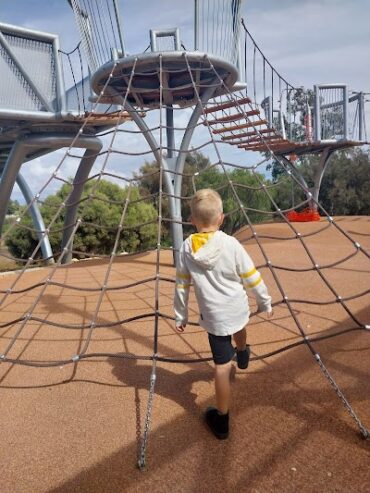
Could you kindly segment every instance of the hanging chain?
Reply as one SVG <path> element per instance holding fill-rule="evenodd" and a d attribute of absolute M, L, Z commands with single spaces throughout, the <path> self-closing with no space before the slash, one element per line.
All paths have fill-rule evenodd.
<path fill-rule="evenodd" d="M 320 355 L 316 353 L 315 357 L 323 373 L 328 380 L 331 385 L 334 389 L 339 398 L 341 399 L 345 407 L 349 413 L 356 423 L 363 437 L 367 440 L 370 436 L 370 433 L 362 423 L 340 389 L 322 361 Z"/>
<path fill-rule="evenodd" d="M 153 357 L 153 363 L 152 370 L 150 378 L 150 383 L 148 401 L 144 429 L 139 458 L 138 461 L 138 466 L 141 471 L 145 470 L 146 464 L 146 452 L 148 440 L 151 418 L 156 378 L 156 365 L 157 361 L 156 357 L 156 353 Z"/>

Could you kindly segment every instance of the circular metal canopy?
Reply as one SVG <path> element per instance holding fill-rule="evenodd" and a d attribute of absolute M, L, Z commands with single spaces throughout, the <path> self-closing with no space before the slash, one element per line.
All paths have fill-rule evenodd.
<path fill-rule="evenodd" d="M 105 103 L 113 102 L 114 96 L 125 97 L 127 92 L 127 101 L 133 105 L 142 108 L 155 108 L 160 106 L 161 98 L 164 105 L 190 106 L 197 102 L 197 96 L 201 97 L 205 90 L 211 85 L 215 86 L 214 96 L 221 95 L 231 90 L 237 80 L 238 74 L 236 67 L 224 59 L 198 52 L 154 52 L 123 58 L 107 63 L 97 70 L 92 77 L 92 88 L 96 94 L 100 95 L 111 73 L 107 88 L 98 102 Z"/>

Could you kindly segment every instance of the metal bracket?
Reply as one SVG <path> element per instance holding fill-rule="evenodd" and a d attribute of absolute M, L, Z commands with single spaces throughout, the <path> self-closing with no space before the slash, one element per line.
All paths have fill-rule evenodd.
<path fill-rule="evenodd" d="M 173 51 L 181 51 L 181 46 L 179 30 L 177 27 L 172 29 L 158 30 L 150 30 L 150 36 L 151 52 L 163 51 L 158 48 L 157 38 L 172 37 L 174 45 Z"/>

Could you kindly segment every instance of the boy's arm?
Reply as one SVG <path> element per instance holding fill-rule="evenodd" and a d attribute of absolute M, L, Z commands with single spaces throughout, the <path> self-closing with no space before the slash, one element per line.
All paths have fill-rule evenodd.
<path fill-rule="evenodd" d="M 186 265 L 184 256 L 184 244 L 180 250 L 177 269 L 176 270 L 176 280 L 174 300 L 174 307 L 175 315 L 176 327 L 180 331 L 182 331 L 186 325 L 188 321 L 188 304 L 191 276 L 189 271 Z"/>
<path fill-rule="evenodd" d="M 258 270 L 256 269 L 252 260 L 240 243 L 239 243 L 236 258 L 237 270 L 242 281 L 244 288 L 252 291 L 257 301 L 258 311 L 270 313 L 272 312 L 271 301 L 271 297 L 268 293 L 267 288 Z"/>

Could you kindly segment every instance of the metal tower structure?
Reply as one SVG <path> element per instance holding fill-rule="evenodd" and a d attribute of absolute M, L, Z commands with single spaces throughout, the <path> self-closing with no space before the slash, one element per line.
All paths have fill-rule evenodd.
<path fill-rule="evenodd" d="M 68 0 L 73 9 L 86 59 L 91 74 L 69 89 L 65 88 L 58 36 L 8 25 L 0 24 L 0 65 L 2 72 L 0 91 L 0 232 L 4 222 L 7 206 L 15 181 L 19 185 L 31 212 L 42 246 L 43 258 L 52 260 L 52 253 L 37 201 L 21 174 L 21 164 L 64 146 L 82 147 L 86 150 L 75 177 L 73 194 L 67 209 L 62 249 L 66 245 L 76 217 L 77 204 L 87 177 L 101 146 L 96 133 L 116 123 L 114 110 L 124 105 L 128 117 L 134 120 L 146 139 L 156 159 L 165 169 L 164 179 L 171 210 L 173 246 L 176 252 L 182 240 L 181 193 L 182 173 L 195 126 L 202 115 L 213 133 L 230 145 L 246 150 L 269 153 L 285 163 L 313 198 L 313 208 L 317 201 L 322 177 L 334 151 L 366 143 L 363 92 L 349 94 L 346 84 L 316 85 L 313 91 L 295 88 L 280 75 L 266 58 L 248 31 L 242 19 L 243 0 L 194 0 L 194 47 L 189 52 L 182 47 L 179 29 L 150 30 L 150 52 L 127 56 L 118 2 L 113 0 L 96 1 Z M 158 143 L 144 121 L 143 112 L 164 104 L 166 116 L 167 154 L 159 156 Z M 290 156 L 319 153 L 320 161 L 313 188 L 309 189 Z M 174 108 L 193 108 L 179 150 L 175 152 L 173 112 Z M 85 120 L 92 101 L 96 100 L 104 85 L 108 87 L 101 101 L 101 109 Z M 213 98 L 232 93 L 232 98 L 218 103 Z M 107 80 L 112 68 L 123 77 Z M 91 102 L 82 108 L 77 100 L 82 96 Z M 353 128 L 349 117 L 352 106 L 356 106 Z M 71 260 L 72 245 L 70 241 L 65 261 Z M 163 79 L 157 74 L 161 71 L 172 76 Z M 112 103 L 117 106 L 107 115 L 107 109 Z M 135 65 L 135 73 L 129 89 L 128 84 Z M 75 136 L 84 121 L 83 133 Z M 204 109 L 208 102 L 213 100 L 213 104 Z"/>
<path fill-rule="evenodd" d="M 200 117 L 204 116 L 213 133 L 232 146 L 251 151 L 270 153 L 286 165 L 305 188 L 308 196 L 313 198 L 312 207 L 316 207 L 322 178 L 331 157 L 335 151 L 366 143 L 364 120 L 364 99 L 362 93 L 349 94 L 346 84 L 316 85 L 313 91 L 294 87 L 281 76 L 266 58 L 248 31 L 242 18 L 243 0 L 194 0 L 194 50 L 186 51 L 182 46 L 179 29 L 150 30 L 150 52 L 127 56 L 125 52 L 123 30 L 116 0 L 86 3 L 80 0 L 71 0 L 87 59 L 93 75 L 91 80 L 94 93 L 99 94 L 114 66 L 115 73 L 123 75 L 109 82 L 103 101 L 121 103 L 142 131 L 157 161 L 163 163 L 166 192 L 169 196 L 171 212 L 173 245 L 176 253 L 183 239 L 180 197 L 183 171 L 186 154 L 189 148 L 194 128 Z M 167 156 L 159 155 L 157 142 L 137 110 L 159 107 L 162 102 L 166 109 Z M 295 165 L 295 156 L 314 153 L 321 157 L 313 188 L 309 188 Z M 173 106 L 193 108 L 178 154 L 174 152 Z M 232 93 L 232 101 L 212 105 L 204 111 L 207 102 L 227 92 Z M 166 72 L 177 71 L 177 75 L 161 80 L 158 74 L 162 69 Z M 211 71 L 205 62 L 206 56 L 219 76 L 212 79 Z M 187 74 L 189 68 L 198 86 L 195 92 Z M 350 109 L 356 105 L 356 114 L 352 123 L 349 117 Z M 135 73 L 128 89 L 129 81 L 134 67 Z"/>
<path fill-rule="evenodd" d="M 174 251 L 176 256 L 183 239 L 181 209 L 181 199 L 182 173 L 194 130 L 207 102 L 214 97 L 245 88 L 245 84 L 239 78 L 238 65 L 240 61 L 239 44 L 241 25 L 242 0 L 222 0 L 216 5 L 196 0 L 194 4 L 194 50 L 185 52 L 181 45 L 179 28 L 150 31 L 150 52 L 125 57 L 122 29 L 116 1 L 92 2 L 88 5 L 78 0 L 71 0 L 71 4 L 74 10 L 82 41 L 90 68 L 94 72 L 91 78 L 93 93 L 100 94 L 114 68 L 114 73 L 120 75 L 109 81 L 102 102 L 121 104 L 144 135 L 158 163 L 162 164 L 164 171 L 164 186 L 169 198 L 172 223 L 171 227 Z M 166 113 L 167 155 L 163 156 L 158 151 L 160 146 L 153 134 L 149 129 L 139 111 L 149 108 L 160 108 L 163 104 Z M 182 139 L 179 152 L 175 153 L 174 115 L 173 110 L 174 106 L 193 109 Z M 105 38 L 106 27 L 114 12 L 115 19 L 109 40 Z M 221 29 L 222 36 L 216 36 L 216 29 Z M 93 22 L 99 13 L 99 23 Z M 161 76 L 164 72 L 171 75 Z M 102 65 L 97 68 L 98 61 Z"/>

